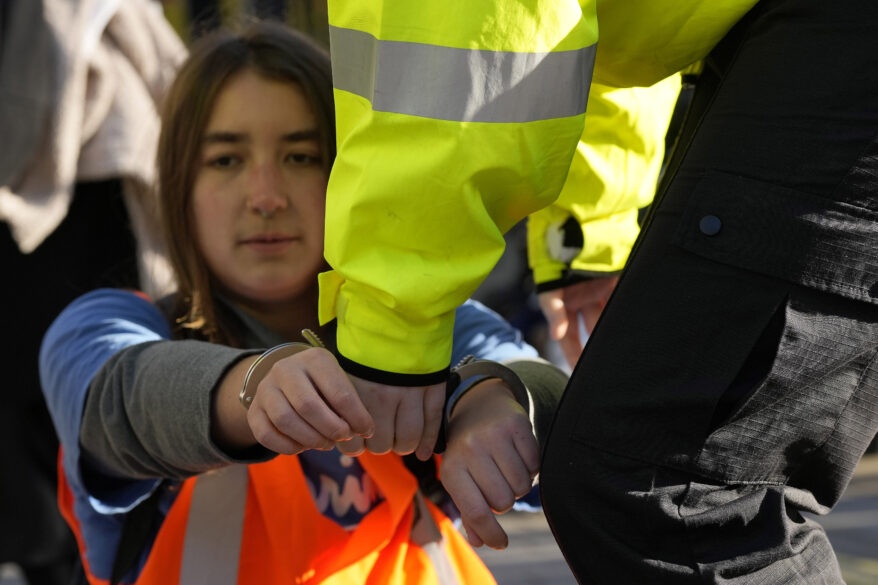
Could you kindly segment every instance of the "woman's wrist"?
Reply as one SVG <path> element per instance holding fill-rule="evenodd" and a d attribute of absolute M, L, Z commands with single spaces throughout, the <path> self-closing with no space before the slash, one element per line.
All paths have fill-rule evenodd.
<path fill-rule="evenodd" d="M 247 409 L 243 408 L 239 399 L 240 391 L 244 384 L 247 374 L 261 355 L 248 355 L 234 364 L 227 371 L 212 394 L 211 423 L 210 427 L 211 439 L 218 447 L 230 454 L 252 447 L 257 444 L 247 420 Z"/>
<path fill-rule="evenodd" d="M 482 378 L 470 386 L 460 395 L 451 408 L 446 411 L 447 420 L 450 426 L 453 421 L 455 412 L 462 412 L 467 410 L 474 403 L 479 401 L 484 398 L 485 394 L 490 393 L 492 396 L 501 394 L 511 399 L 515 400 L 515 396 L 511 389 L 500 378 Z"/>

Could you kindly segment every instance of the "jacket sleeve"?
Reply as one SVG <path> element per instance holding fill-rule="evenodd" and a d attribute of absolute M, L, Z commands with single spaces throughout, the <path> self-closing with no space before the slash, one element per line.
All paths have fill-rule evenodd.
<path fill-rule="evenodd" d="M 703 59 L 732 26 L 754 6 L 758 0 L 724 0 L 720 2 L 705 2 L 701 0 L 678 0 L 672 3 L 649 0 L 596 0 L 597 17 L 600 24 L 600 48 L 595 62 L 594 81 L 615 87 L 649 86 Z"/>
<path fill-rule="evenodd" d="M 574 280 L 616 273 L 622 270 L 639 231 L 638 215 L 653 199 L 665 151 L 665 137 L 680 89 L 680 75 L 674 75 L 652 86 L 618 89 L 592 82 L 586 113 L 586 124 L 560 196 L 554 204 L 536 212 L 528 218 L 528 257 L 538 291 L 560 287 Z"/>
<path fill-rule="evenodd" d="M 232 458 L 211 442 L 210 433 L 212 393 L 227 370 L 249 352 L 200 341 L 183 340 L 145 343 L 123 349 L 109 359 L 93 378 L 83 413 L 80 440 L 84 452 L 94 467 L 104 474 L 129 478 L 182 479 L 233 463 L 262 461 L 274 456 L 259 446 L 239 459 Z"/>
<path fill-rule="evenodd" d="M 326 258 L 332 270 L 321 275 L 320 321 L 337 320 L 340 360 L 348 371 L 376 381 L 414 385 L 444 381 L 450 361 L 454 310 L 474 291 L 503 253 L 503 233 L 532 212 L 552 202 L 559 193 L 581 132 L 597 32 L 594 14 L 579 0 L 473 0 L 449 12 L 446 1 L 344 0 L 329 3 L 339 151 L 328 185 Z"/>
<path fill-rule="evenodd" d="M 154 488 L 158 478 L 179 479 L 223 464 L 230 459 L 209 441 L 210 392 L 227 368 L 249 352 L 193 341 L 167 341 L 170 334 L 164 317 L 151 302 L 129 291 L 102 289 L 85 294 L 65 309 L 50 326 L 41 346 L 40 371 L 43 390 L 64 451 L 64 469 L 75 485 L 87 485 L 90 495 L 107 507 L 126 508 Z"/>

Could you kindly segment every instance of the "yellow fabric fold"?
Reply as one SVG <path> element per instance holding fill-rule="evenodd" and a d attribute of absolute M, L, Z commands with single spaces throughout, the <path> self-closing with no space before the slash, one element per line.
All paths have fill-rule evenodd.
<path fill-rule="evenodd" d="M 528 220 L 528 254 L 535 281 L 539 285 L 561 280 L 568 270 L 593 273 L 615 273 L 623 268 L 639 231 L 638 212 L 653 200 L 665 150 L 665 137 L 680 89 L 680 75 L 673 75 L 649 88 L 613 88 L 593 82 L 586 112 L 586 123 L 561 194 L 554 204 L 532 214 Z M 571 216 L 581 228 L 583 244 L 579 251 L 565 251 L 573 257 L 565 258 L 552 244 L 556 232 Z"/>

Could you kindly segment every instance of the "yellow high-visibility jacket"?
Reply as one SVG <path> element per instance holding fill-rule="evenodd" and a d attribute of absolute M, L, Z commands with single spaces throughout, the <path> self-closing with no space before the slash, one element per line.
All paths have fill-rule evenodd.
<path fill-rule="evenodd" d="M 434 0 L 330 0 L 328 6 L 337 116 L 339 152 L 330 179 L 327 196 L 326 258 L 332 269 L 321 276 L 320 316 L 323 322 L 337 318 L 340 359 L 348 370 L 373 380 L 412 385 L 443 381 L 450 358 L 454 308 L 471 294 L 501 256 L 505 232 L 523 218 L 553 203 L 562 191 L 581 137 L 591 77 L 609 86 L 653 85 L 700 58 L 756 0 L 722 0 L 708 4 L 689 0 L 671 3 L 576 0 L 474 0 L 453 6 Z M 625 124 L 633 119 L 620 110 L 638 101 L 607 90 L 595 90 L 596 99 L 620 109 L 611 117 Z M 618 270 L 628 253 L 611 252 L 607 270 Z M 586 197 L 630 197 L 608 186 L 600 194 L 592 192 Z M 631 226 L 626 224 L 617 246 L 631 247 Z M 586 226 L 585 240 L 597 246 L 599 229 Z M 595 201 L 588 204 L 600 212 L 625 206 Z M 594 165 L 590 157 L 579 156 L 579 164 Z M 600 21 L 601 49 L 595 52 Z M 596 171 L 593 167 L 582 170 L 582 177 Z M 643 167 L 654 168 L 654 161 L 644 161 Z M 651 131 L 661 124 L 643 124 Z M 644 202 L 638 190 L 635 205 Z"/>
<path fill-rule="evenodd" d="M 530 215 L 528 219 L 528 256 L 534 279 L 539 290 L 554 288 L 567 284 L 571 275 L 582 278 L 617 273 L 622 269 L 639 231 L 639 212 L 652 201 L 662 165 L 666 133 L 680 89 L 680 75 L 674 74 L 649 87 L 615 88 L 592 82 L 586 113 L 586 123 L 563 188 L 555 203 Z"/>

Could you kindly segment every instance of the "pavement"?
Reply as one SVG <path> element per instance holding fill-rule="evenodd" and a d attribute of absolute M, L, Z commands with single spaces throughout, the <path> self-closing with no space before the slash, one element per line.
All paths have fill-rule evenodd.
<path fill-rule="evenodd" d="M 570 571 L 550 531 L 545 517 L 542 512 L 511 512 L 500 516 L 500 522 L 509 537 L 509 546 L 504 550 L 500 551 L 482 547 L 477 550 L 478 554 L 493 573 L 499 585 L 576 585 L 577 581 Z"/>
<path fill-rule="evenodd" d="M 848 585 L 878 585 L 878 454 L 868 454 L 861 462 L 854 477 L 841 500 L 831 513 L 824 517 L 816 518 L 824 527 L 835 549 Z"/>
<path fill-rule="evenodd" d="M 847 585 L 878 585 L 878 455 L 872 453 L 862 460 L 852 481 L 838 505 L 828 516 L 816 519 L 824 526 L 837 553 Z M 511 540 L 507 550 L 498 551 L 482 547 L 477 552 L 495 575 L 499 585 L 576 585 L 576 581 L 568 568 L 541 512 L 512 512 L 501 516 L 500 520 Z M 0 585 L 27 585 L 14 565 L 0 565 Z"/>

